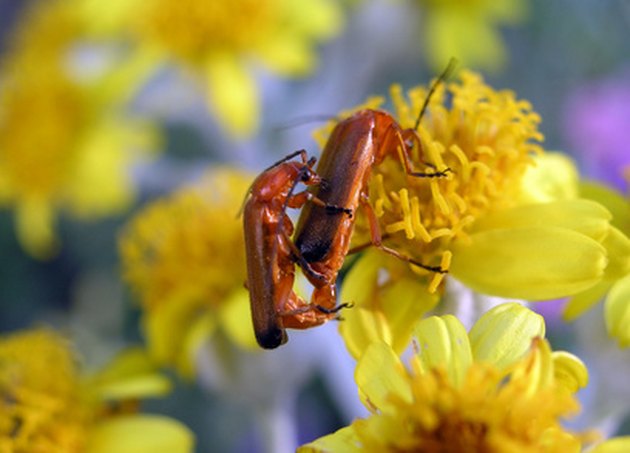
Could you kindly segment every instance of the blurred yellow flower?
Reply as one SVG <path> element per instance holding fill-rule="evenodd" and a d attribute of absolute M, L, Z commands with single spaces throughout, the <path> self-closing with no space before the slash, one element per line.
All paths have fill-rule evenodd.
<path fill-rule="evenodd" d="M 142 155 L 137 151 L 155 146 L 155 132 L 144 123 L 117 116 L 111 104 L 107 104 L 101 92 L 107 88 L 104 84 L 80 85 L 72 79 L 66 61 L 73 41 L 80 35 L 80 24 L 66 1 L 35 2 L 27 10 L 0 65 L 0 205 L 15 208 L 19 239 L 28 252 L 35 256 L 44 258 L 53 254 L 58 244 L 53 230 L 57 212 L 62 210 L 79 217 L 101 216 L 119 211 L 129 205 L 134 192 L 127 167 Z"/>
<path fill-rule="evenodd" d="M 223 169 L 210 172 L 200 184 L 179 190 L 170 196 L 152 203 L 135 216 L 120 236 L 120 249 L 123 277 L 137 296 L 143 310 L 143 324 L 150 352 L 159 363 L 177 366 L 182 375 L 192 374 L 194 354 L 205 339 L 220 326 L 240 346 L 256 348 L 250 320 L 248 294 L 244 286 L 246 275 L 244 243 L 241 220 L 237 218 L 239 208 L 253 178 L 237 170 Z"/>
<path fill-rule="evenodd" d="M 576 357 L 564 352 L 552 352 L 544 337 L 544 322 L 540 316 L 517 304 L 504 304 L 486 313 L 468 333 L 454 316 L 432 317 L 419 322 L 415 330 L 414 352 L 409 369 L 405 368 L 396 353 L 384 342 L 375 342 L 366 351 L 358 363 L 355 375 L 361 398 L 373 415 L 369 418 L 356 420 L 351 425 L 300 448 L 299 452 L 477 451 L 506 452 L 578 451 L 587 436 L 572 433 L 561 426 L 560 421 L 580 409 L 574 393 L 587 384 L 588 375 L 584 364 Z"/>
<path fill-rule="evenodd" d="M 77 452 L 150 452 L 159 451 L 188 452 L 193 450 L 193 436 L 183 425 L 166 417 L 134 414 L 139 398 L 161 395 L 169 391 L 169 382 L 152 370 L 147 360 L 139 351 L 130 350 L 119 357 L 106 369 L 90 377 L 82 376 L 70 343 L 59 334 L 49 329 L 39 328 L 20 332 L 0 338 L 0 451 L 17 453 L 62 451 L 68 453 Z"/>
<path fill-rule="evenodd" d="M 513 25 L 523 22 L 527 16 L 528 4 L 527 0 L 417 0 L 423 7 L 424 18 L 423 43 L 430 64 L 436 70 L 442 67 L 450 58 L 455 57 L 468 67 L 496 71 L 503 67 L 508 57 L 499 29 L 502 24 Z"/>
<path fill-rule="evenodd" d="M 577 172 L 569 159 L 558 154 L 544 152 L 539 143 L 543 138 L 537 127 L 540 119 L 528 102 L 517 99 L 511 91 L 497 91 L 484 84 L 480 76 L 463 70 L 460 81 L 437 87 L 418 131 L 423 149 L 414 149 L 411 157 L 418 171 L 425 164 L 438 170 L 451 169 L 446 178 L 409 177 L 395 154 L 374 169 L 369 185 L 370 199 L 388 246 L 427 265 L 440 266 L 475 291 L 495 296 L 534 300 L 544 300 L 576 294 L 594 287 L 607 275 L 621 275 L 629 264 L 622 252 L 628 239 L 611 226 L 611 214 L 599 203 L 577 197 Z M 341 300 L 356 303 L 355 309 L 346 311 L 340 329 L 355 355 L 373 339 L 382 338 L 398 352 L 408 341 L 412 323 L 437 303 L 438 297 L 423 294 L 421 281 L 431 293 L 438 291 L 443 276 L 399 262 L 376 251 L 369 251 L 360 258 L 342 284 Z M 398 85 L 391 90 L 396 118 L 403 128 L 412 128 L 427 96 L 427 89 L 420 87 L 410 90 L 406 99 Z M 356 245 L 370 243 L 369 223 L 359 212 L 352 242 Z M 319 141 L 325 141 L 333 124 L 318 133 Z M 382 100 L 372 99 L 366 105 L 376 108 Z"/>
<path fill-rule="evenodd" d="M 138 58 L 147 58 L 141 54 L 152 56 L 156 66 L 169 61 L 193 70 L 207 89 L 207 97 L 219 120 L 233 135 L 248 135 L 257 128 L 260 111 L 258 90 L 253 69 L 259 63 L 278 75 L 295 77 L 311 72 L 316 64 L 316 44 L 336 34 L 342 26 L 342 8 L 333 0 L 239 0 L 228 2 L 217 0 L 186 0 L 175 2 L 168 0 L 117 0 L 106 4 L 97 0 L 82 0 L 81 10 L 94 33 L 127 38 L 138 44 Z"/>

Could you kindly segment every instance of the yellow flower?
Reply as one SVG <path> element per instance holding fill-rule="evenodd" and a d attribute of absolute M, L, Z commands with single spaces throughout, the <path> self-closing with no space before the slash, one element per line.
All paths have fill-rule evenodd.
<path fill-rule="evenodd" d="M 523 21 L 527 15 L 527 0 L 419 0 L 425 14 L 423 42 L 430 63 L 434 69 L 439 69 L 452 57 L 459 59 L 468 67 L 480 69 L 497 70 L 502 68 L 507 60 L 506 51 L 498 29 L 501 24 L 513 25 Z"/>
<path fill-rule="evenodd" d="M 606 239 L 607 247 L 612 252 L 609 259 L 618 265 L 608 267 L 601 282 L 594 286 L 572 297 L 565 308 L 564 315 L 565 319 L 571 321 L 582 315 L 604 297 L 604 313 L 607 330 L 612 337 L 617 339 L 621 347 L 630 347 L 630 241 L 625 234 L 630 234 L 630 202 L 620 194 L 611 189 L 596 183 L 583 183 L 580 187 L 580 194 L 586 198 L 597 201 L 603 205 L 611 212 L 613 228 Z"/>
<path fill-rule="evenodd" d="M 65 338 L 49 329 L 41 328 L 17 333 L 0 339 L 0 452 L 86 452 L 90 453 L 111 451 L 124 452 L 151 452 L 161 449 L 165 451 L 184 452 L 192 451 L 193 441 L 191 433 L 182 425 L 166 417 L 134 414 L 138 398 L 164 394 L 169 388 L 169 382 L 152 371 L 146 359 L 137 351 L 131 350 L 117 358 L 106 370 L 91 377 L 82 376 L 70 344 Z"/>
<path fill-rule="evenodd" d="M 569 159 L 558 154 L 544 152 L 539 143 L 543 138 L 537 128 L 540 118 L 526 101 L 518 100 L 511 91 L 497 91 L 484 84 L 480 76 L 463 70 L 460 81 L 437 87 L 418 131 L 423 149 L 413 149 L 411 158 L 417 171 L 451 170 L 446 177 L 426 178 L 407 176 L 396 152 L 374 169 L 369 184 L 369 196 L 388 246 L 426 265 L 439 266 L 475 291 L 494 296 L 534 300 L 544 300 L 576 294 L 594 287 L 607 275 L 620 275 L 627 266 L 618 246 L 629 240 L 610 225 L 611 214 L 601 204 L 577 197 L 577 172 Z M 356 303 L 355 308 L 346 312 L 340 328 L 351 351 L 356 357 L 371 340 L 382 338 L 398 351 L 408 342 L 412 323 L 437 303 L 439 297 L 423 294 L 422 284 L 427 285 L 430 293 L 439 290 L 443 275 L 408 266 L 375 250 L 361 256 L 342 284 L 341 300 Z M 396 118 L 403 128 L 413 128 L 428 91 L 421 87 L 410 90 L 408 102 L 397 85 L 391 89 Z M 352 240 L 355 245 L 370 243 L 369 224 L 360 211 Z M 373 98 L 366 105 L 373 109 L 382 101 Z M 319 135 L 321 141 L 330 130 L 331 125 Z"/>
<path fill-rule="evenodd" d="M 587 384 L 588 376 L 585 366 L 578 358 L 565 352 L 553 352 L 544 338 L 544 324 L 541 317 L 517 304 L 504 304 L 486 313 L 468 333 L 457 319 L 450 315 L 422 320 L 415 329 L 414 353 L 408 370 L 389 346 L 381 342 L 373 343 L 359 361 L 355 375 L 361 398 L 373 415 L 366 419 L 355 420 L 351 425 L 300 448 L 299 452 L 376 452 L 419 451 L 556 452 L 579 451 L 590 436 L 572 433 L 562 427 L 561 420 L 575 413 L 580 408 L 574 393 Z"/>
<path fill-rule="evenodd" d="M 19 239 L 28 252 L 37 257 L 47 257 L 54 253 L 58 243 L 53 230 L 57 210 L 65 210 L 77 217 L 91 217 L 111 214 L 128 206 L 133 196 L 133 187 L 127 170 L 130 164 L 139 157 L 139 152 L 128 147 L 143 149 L 154 146 L 155 134 L 146 124 L 116 116 L 101 92 L 107 88 L 106 84 L 80 85 L 70 78 L 66 62 L 70 46 L 80 31 L 80 24 L 65 1 L 35 2 L 27 11 L 10 43 L 9 51 L 1 63 L 0 84 L 0 204 L 16 208 L 16 220 Z"/>
<path fill-rule="evenodd" d="M 179 190 L 168 197 L 154 202 L 142 210 L 123 231 L 120 241 L 123 276 L 138 297 L 144 313 L 143 324 L 150 352 L 158 362 L 177 366 L 184 375 L 192 373 L 193 354 L 209 334 L 221 326 L 235 342 L 246 347 L 256 345 L 250 322 L 248 293 L 244 287 L 246 275 L 244 243 L 241 220 L 237 218 L 238 211 L 252 178 L 235 170 L 222 169 L 209 173 L 200 185 Z"/>
<path fill-rule="evenodd" d="M 186 0 L 175 2 L 168 0 L 119 0 L 105 4 L 96 0 L 84 0 L 81 5 L 83 14 L 95 33 L 122 35 L 138 43 L 139 53 L 152 55 L 156 65 L 169 61 L 185 66 L 199 75 L 207 89 L 209 103 L 225 127 L 236 136 L 249 134 L 256 129 L 260 110 L 258 89 L 252 69 L 259 62 L 272 72 L 285 76 L 303 75 L 313 70 L 316 63 L 315 44 L 337 33 L 342 23 L 341 10 L 338 4 L 330 0 L 240 0 L 228 2 L 217 0 Z"/>

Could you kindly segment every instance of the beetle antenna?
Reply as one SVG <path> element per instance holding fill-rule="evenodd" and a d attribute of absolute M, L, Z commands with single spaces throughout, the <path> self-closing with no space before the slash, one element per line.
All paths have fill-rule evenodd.
<path fill-rule="evenodd" d="M 458 62 L 457 58 L 451 58 L 447 66 L 434 82 L 431 86 L 416 120 L 413 129 L 417 131 L 428 106 L 429 102 L 437 87 L 451 76 L 457 66 Z"/>
<path fill-rule="evenodd" d="M 273 131 L 282 131 L 315 122 L 321 122 L 334 121 L 338 122 L 342 120 L 338 116 L 327 114 L 311 114 L 294 118 L 281 125 L 273 127 Z"/>

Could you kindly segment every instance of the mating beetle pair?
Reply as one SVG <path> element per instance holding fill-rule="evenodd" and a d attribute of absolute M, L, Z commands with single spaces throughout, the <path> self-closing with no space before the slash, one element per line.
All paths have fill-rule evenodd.
<path fill-rule="evenodd" d="M 388 156 L 397 156 L 399 147 L 402 151 L 402 162 L 407 175 L 417 177 L 443 177 L 449 172 L 448 168 L 440 171 L 418 172 L 413 170 L 409 156 L 414 145 L 422 148 L 417 128 L 435 88 L 452 71 L 452 63 L 433 85 L 419 115 L 414 128 L 403 129 L 389 113 L 378 110 L 364 109 L 338 123 L 333 130 L 322 153 L 317 170 L 313 170 L 315 158 L 308 159 L 305 150 L 295 152 L 262 172 L 252 184 L 244 209 L 244 227 L 248 274 L 247 278 L 255 335 L 260 346 L 272 350 L 287 341 L 286 328 L 304 329 L 320 325 L 336 316 L 337 312 L 349 304 L 336 305 L 336 279 L 349 249 L 358 206 L 362 207 L 368 219 L 372 245 L 387 253 L 431 271 L 443 273 L 443 269 L 419 263 L 384 245 L 376 216 L 368 198 L 368 183 L 373 167 L 378 165 Z M 295 263 L 299 266 L 314 288 L 310 303 L 293 292 Z M 294 227 L 286 212 L 287 207 L 302 209 L 293 242 L 291 238 Z M 298 183 L 317 187 L 314 191 L 294 192 Z M 300 155 L 300 161 L 290 161 Z"/>

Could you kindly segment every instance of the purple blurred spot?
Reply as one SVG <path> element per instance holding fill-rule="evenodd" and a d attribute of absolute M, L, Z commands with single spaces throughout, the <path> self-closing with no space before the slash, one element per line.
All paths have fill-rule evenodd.
<path fill-rule="evenodd" d="M 630 70 L 618 75 L 586 84 L 573 91 L 566 102 L 564 120 L 564 134 L 571 147 L 571 151 L 581 163 L 583 175 L 610 185 L 624 192 L 628 187 L 628 182 L 623 178 L 624 168 L 630 167 Z"/>

